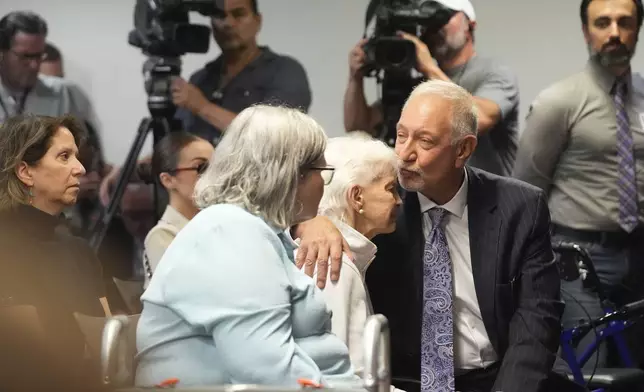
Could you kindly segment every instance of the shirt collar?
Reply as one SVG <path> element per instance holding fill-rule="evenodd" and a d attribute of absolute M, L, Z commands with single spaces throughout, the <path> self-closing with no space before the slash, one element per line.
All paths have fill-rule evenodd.
<path fill-rule="evenodd" d="M 331 219 L 336 226 L 349 246 L 350 249 L 354 256 L 354 263 L 361 273 L 363 275 L 375 257 L 377 250 L 376 245 L 363 235 L 352 227 L 345 223 L 335 219 Z"/>
<path fill-rule="evenodd" d="M 435 207 L 441 207 L 443 208 L 452 214 L 462 219 L 467 205 L 468 181 L 468 174 L 466 169 L 465 172 L 464 178 L 460 188 L 451 200 L 441 206 L 440 206 L 419 192 L 418 197 L 420 205 L 421 214 L 426 212 Z"/>
<path fill-rule="evenodd" d="M 590 74 L 602 90 L 608 94 L 611 94 L 616 81 L 617 77 L 611 73 L 594 59 L 590 59 L 587 64 L 587 69 Z M 631 86 L 632 80 L 631 72 L 629 71 L 626 75 L 622 77 L 628 86 Z M 628 91 L 630 92 L 631 88 L 629 87 Z"/>
<path fill-rule="evenodd" d="M 161 220 L 176 227 L 180 230 L 188 224 L 189 220 L 178 211 L 170 205 L 167 206 Z"/>
<path fill-rule="evenodd" d="M 53 89 L 51 86 L 54 80 L 61 80 L 55 77 L 43 75 L 39 75 L 33 87 L 29 89 L 28 93 L 33 94 L 37 96 L 54 96 L 55 94 Z M 13 95 L 2 82 L 0 79 L 0 95 L 4 98 L 14 98 Z"/>

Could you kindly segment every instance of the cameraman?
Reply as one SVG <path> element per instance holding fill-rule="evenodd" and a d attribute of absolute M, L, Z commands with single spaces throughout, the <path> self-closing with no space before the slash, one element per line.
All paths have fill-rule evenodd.
<path fill-rule="evenodd" d="M 276 103 L 307 111 L 311 103 L 311 93 L 306 73 L 302 65 L 292 58 L 274 53 L 268 47 L 258 46 L 257 38 L 262 22 L 262 16 L 258 10 L 257 0 L 225 0 L 224 17 L 212 17 L 213 36 L 222 53 L 219 57 L 191 76 L 189 83 L 178 77 L 172 84 L 173 102 L 180 108 L 177 115 L 183 122 L 185 129 L 215 143 L 239 111 L 258 103 Z"/>
<path fill-rule="evenodd" d="M 311 103 L 311 93 L 306 73 L 301 64 L 292 58 L 274 53 L 267 47 L 258 45 L 257 39 L 262 23 L 262 16 L 258 10 L 257 0 L 224 0 L 224 17 L 212 17 L 211 22 L 214 38 L 221 50 L 221 55 L 191 76 L 189 82 L 179 77 L 174 79 L 171 86 L 173 102 L 178 108 L 176 117 L 181 119 L 185 130 L 216 144 L 226 128 L 238 113 L 249 106 L 260 103 L 276 103 L 307 111 Z M 134 186 L 125 192 L 121 205 L 122 211 L 127 211 L 127 215 L 149 210 L 152 205 L 152 193 L 148 186 Z M 115 168 L 100 185 L 100 200 L 106 207 L 109 203 L 110 195 L 120 173 L 120 168 Z M 140 162 L 149 162 L 149 157 Z"/>
<path fill-rule="evenodd" d="M 514 164 L 517 142 L 519 95 L 516 77 L 507 67 L 500 65 L 494 60 L 477 55 L 474 46 L 474 32 L 476 25 L 474 9 L 469 0 L 436 0 L 442 5 L 456 12 L 445 26 L 436 33 L 423 36 L 422 40 L 414 36 L 400 32 L 400 36 L 413 42 L 416 48 L 416 69 L 427 79 L 437 79 L 454 82 L 473 94 L 479 114 L 478 145 L 468 164 L 493 173 L 506 176 L 510 174 Z M 362 70 L 365 63 L 365 53 L 362 47 L 368 40 L 361 40 L 352 50 L 349 57 L 350 79 L 345 93 L 344 104 L 344 123 L 347 131 L 366 130 L 376 137 L 384 119 L 382 105 L 380 101 L 368 106 L 365 98 L 363 80 L 364 75 Z"/>

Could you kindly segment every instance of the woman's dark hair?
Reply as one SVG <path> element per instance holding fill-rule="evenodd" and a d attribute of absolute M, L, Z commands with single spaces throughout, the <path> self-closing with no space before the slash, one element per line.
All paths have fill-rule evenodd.
<path fill-rule="evenodd" d="M 26 114 L 9 117 L 0 127 L 0 211 L 14 208 L 21 204 L 26 204 L 28 200 L 28 190 L 24 183 L 17 176 L 16 170 L 22 161 L 31 166 L 37 165 L 51 146 L 52 139 L 60 128 L 67 128 L 73 135 L 76 145 L 80 148 L 85 141 L 86 133 L 83 123 L 70 116 L 55 117 Z"/>
<path fill-rule="evenodd" d="M 580 15 L 581 21 L 583 26 L 588 26 L 588 10 L 590 3 L 594 0 L 582 0 L 580 7 Z M 641 28 L 644 16 L 644 8 L 642 0 L 633 0 L 635 4 L 637 11 L 637 20 L 638 28 Z"/>
<path fill-rule="evenodd" d="M 188 145 L 196 141 L 205 140 L 193 134 L 183 131 L 178 132 L 172 132 L 164 137 L 155 145 L 152 160 L 152 176 L 156 179 L 161 173 L 170 172 L 177 168 L 181 151 Z"/>

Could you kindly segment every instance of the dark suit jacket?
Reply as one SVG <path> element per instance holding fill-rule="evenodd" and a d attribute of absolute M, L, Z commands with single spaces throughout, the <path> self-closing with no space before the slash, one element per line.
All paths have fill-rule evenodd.
<path fill-rule="evenodd" d="M 467 195 L 471 259 L 476 291 L 486 331 L 497 354 L 502 362 L 492 391 L 538 392 L 551 371 L 559 344 L 560 320 L 564 305 L 560 300 L 560 282 L 549 234 L 550 218 L 546 200 L 542 191 L 530 185 L 513 179 L 500 177 L 477 169 L 468 168 L 469 187 Z M 423 257 L 424 240 L 418 195 L 410 192 L 405 195 L 404 206 L 399 217 L 396 231 L 392 234 L 377 236 L 374 240 L 378 247 L 377 256 L 367 272 L 366 281 L 375 312 L 384 314 L 390 322 L 393 377 L 420 380 L 420 361 L 423 279 Z"/>

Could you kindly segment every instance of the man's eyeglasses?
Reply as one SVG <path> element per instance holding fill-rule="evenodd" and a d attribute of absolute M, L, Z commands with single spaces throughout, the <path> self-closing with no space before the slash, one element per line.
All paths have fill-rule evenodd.
<path fill-rule="evenodd" d="M 20 60 L 25 62 L 34 61 L 32 60 L 38 61 L 42 61 L 46 59 L 46 53 L 42 52 L 38 53 L 23 53 L 12 50 L 9 50 Z"/>
<path fill-rule="evenodd" d="M 308 170 L 312 170 L 321 171 L 322 177 L 324 181 L 324 185 L 329 185 L 332 181 L 335 170 L 335 168 L 326 166 L 328 167 L 309 167 L 305 168 Z"/>
<path fill-rule="evenodd" d="M 200 175 L 204 173 L 208 167 L 208 162 L 203 162 L 193 167 L 177 168 L 169 171 L 170 174 L 175 174 L 179 172 L 186 171 L 195 171 Z"/>

